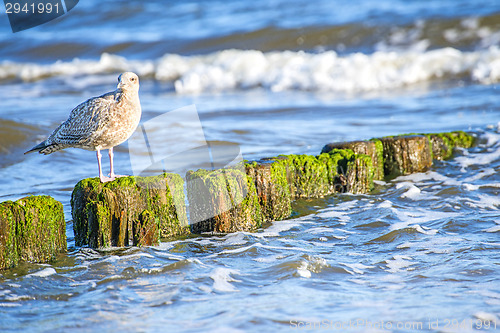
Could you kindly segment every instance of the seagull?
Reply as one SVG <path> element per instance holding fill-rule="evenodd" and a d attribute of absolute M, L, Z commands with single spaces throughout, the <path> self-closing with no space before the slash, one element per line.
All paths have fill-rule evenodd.
<path fill-rule="evenodd" d="M 46 155 L 65 148 L 80 148 L 96 152 L 98 164 L 100 181 L 104 183 L 123 176 L 114 174 L 113 161 L 113 148 L 127 140 L 137 128 L 141 117 L 141 107 L 138 93 L 139 89 L 139 78 L 135 73 L 125 72 L 118 76 L 118 84 L 116 90 L 97 97 L 91 98 L 75 107 L 71 112 L 68 119 L 56 128 L 48 138 L 29 150 L 25 154 L 36 151 Z M 102 173 L 101 162 L 102 153 L 103 149 L 108 149 L 110 164 L 109 178 Z"/>

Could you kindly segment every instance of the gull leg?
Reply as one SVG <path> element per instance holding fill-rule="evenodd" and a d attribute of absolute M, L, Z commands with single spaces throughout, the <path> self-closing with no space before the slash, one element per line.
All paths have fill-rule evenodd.
<path fill-rule="evenodd" d="M 114 165 L 113 160 L 114 156 L 113 151 L 113 147 L 108 150 L 108 153 L 110 161 L 110 176 L 112 179 L 122 177 L 126 177 L 123 175 L 116 175 L 114 172 Z"/>
<path fill-rule="evenodd" d="M 102 154 L 101 153 L 99 149 L 97 149 L 96 152 L 98 163 L 99 172 L 99 176 L 100 180 L 102 183 L 114 180 L 113 176 L 112 178 L 104 176 L 102 172 L 101 161 Z"/>

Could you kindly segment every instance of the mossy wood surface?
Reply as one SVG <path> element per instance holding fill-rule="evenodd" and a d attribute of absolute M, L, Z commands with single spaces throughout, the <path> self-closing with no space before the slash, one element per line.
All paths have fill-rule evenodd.
<path fill-rule="evenodd" d="M 445 160 L 451 158 L 455 148 L 469 148 L 473 146 L 475 142 L 475 137 L 466 133 L 462 131 L 457 131 L 453 132 L 445 133 L 440 133 L 422 134 L 427 136 L 430 142 L 432 151 L 433 159 L 440 160 Z"/>
<path fill-rule="evenodd" d="M 380 180 L 384 178 L 383 155 L 383 147 L 380 141 L 353 141 L 349 142 L 331 143 L 324 146 L 321 153 L 328 153 L 336 149 L 347 149 L 351 150 L 355 153 L 361 155 L 366 155 L 370 157 L 372 165 L 372 178 L 376 180 Z"/>
<path fill-rule="evenodd" d="M 161 237 L 166 237 L 187 234 L 189 230 L 184 200 L 183 181 L 178 174 L 163 174 L 152 177 L 123 177 L 107 183 L 101 183 L 98 178 L 91 178 L 80 181 L 74 188 L 71 199 L 72 211 L 75 233 L 75 242 L 77 246 L 89 246 L 95 248 L 114 246 L 143 245 L 154 245 L 159 243 Z"/>
<path fill-rule="evenodd" d="M 274 163 L 269 160 L 263 160 L 259 161 L 255 161 L 245 164 L 246 172 L 249 177 L 253 180 L 254 184 L 261 208 L 263 216 L 266 221 L 277 221 L 289 217 L 292 211 L 291 205 L 292 199 L 286 175 L 286 170 L 282 164 Z"/>
<path fill-rule="evenodd" d="M 15 266 L 20 261 L 43 263 L 53 260 L 58 253 L 67 251 L 66 236 L 66 227 L 62 204 L 49 196 L 29 196 L 13 202 L 9 201 L 0 203 L 0 268 L 6 268 Z"/>
<path fill-rule="evenodd" d="M 407 136 L 386 137 L 378 139 L 382 142 L 383 147 L 384 161 L 384 171 L 385 175 L 391 177 L 426 171 L 432 166 L 432 157 L 430 143 L 427 137 L 422 135 L 409 135 Z"/>
<path fill-rule="evenodd" d="M 195 172 L 189 171 L 186 178 L 191 226 L 191 232 L 196 233 L 210 232 L 223 233 L 242 231 L 250 231 L 255 230 L 260 227 L 265 218 L 261 208 L 255 186 L 254 180 L 241 170 L 227 168 L 229 169 L 218 169 L 213 171 L 201 169 Z"/>

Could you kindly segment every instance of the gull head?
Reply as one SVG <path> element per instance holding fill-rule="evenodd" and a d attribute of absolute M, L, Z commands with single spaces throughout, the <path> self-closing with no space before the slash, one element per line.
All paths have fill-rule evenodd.
<path fill-rule="evenodd" d="M 117 87 L 118 89 L 122 89 L 124 91 L 136 91 L 136 93 L 139 89 L 139 78 L 135 73 L 131 72 L 125 72 L 118 76 L 118 83 Z"/>

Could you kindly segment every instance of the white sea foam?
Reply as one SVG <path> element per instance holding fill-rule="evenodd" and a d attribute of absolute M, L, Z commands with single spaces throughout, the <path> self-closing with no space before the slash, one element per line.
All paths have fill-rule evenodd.
<path fill-rule="evenodd" d="M 390 231 L 405 228 L 411 226 L 413 227 L 419 224 L 423 224 L 432 221 L 443 219 L 451 219 L 461 215 L 460 213 L 452 212 L 447 212 L 432 210 L 421 208 L 415 208 L 413 211 L 401 210 L 395 208 L 391 208 L 398 218 L 400 222 L 393 223 L 390 227 Z M 420 232 L 418 228 L 416 229 Z"/>
<path fill-rule="evenodd" d="M 306 261 L 302 261 L 300 266 L 297 269 L 297 274 L 302 277 L 306 278 L 310 278 L 312 274 L 311 275 L 311 271 L 308 270 L 308 264 Z"/>
<path fill-rule="evenodd" d="M 314 227 L 307 230 L 308 233 L 315 234 L 328 234 L 335 233 L 335 229 L 328 227 Z"/>
<path fill-rule="evenodd" d="M 242 282 L 235 279 L 230 275 L 240 275 L 240 271 L 231 269 L 219 267 L 219 268 L 214 269 L 210 275 L 210 278 L 214 281 L 213 285 L 213 289 L 218 291 L 227 292 L 233 292 L 238 291 L 236 287 L 231 284 L 231 282 Z"/>
<path fill-rule="evenodd" d="M 251 249 L 259 246 L 260 244 L 258 243 L 257 243 L 243 247 L 239 247 L 234 249 L 229 249 L 223 250 L 209 256 L 208 257 L 208 258 L 215 257 L 226 254 L 236 254 L 244 252 Z"/>
<path fill-rule="evenodd" d="M 349 200 L 351 201 L 346 201 L 339 203 L 335 205 L 335 210 L 340 211 L 340 210 L 347 211 L 349 211 L 348 212 L 358 204 L 358 200 Z"/>
<path fill-rule="evenodd" d="M 308 261 L 304 260 L 301 261 L 301 265 L 297 268 L 297 274 L 301 277 L 310 278 L 312 275 L 312 273 L 320 273 L 324 267 L 327 267 L 328 265 L 327 261 L 323 258 L 314 256 L 316 257 L 308 257 Z"/>
<path fill-rule="evenodd" d="M 2 297 L 10 293 L 12 293 L 12 291 L 7 289 L 3 290 L 0 290 L 0 297 Z"/>
<path fill-rule="evenodd" d="M 113 263 L 117 262 L 121 260 L 119 256 L 115 255 L 111 255 L 107 257 L 102 261 L 105 262 L 109 262 Z"/>
<path fill-rule="evenodd" d="M 466 204 L 471 207 L 475 208 L 488 209 L 496 209 L 500 208 L 500 198 L 497 196 L 492 196 L 484 194 L 480 194 L 482 195 L 478 195 L 478 200 L 468 199 L 466 199 L 465 204 Z"/>
<path fill-rule="evenodd" d="M 53 275 L 57 273 L 55 269 L 51 267 L 48 267 L 44 269 L 30 274 L 27 276 L 36 277 L 47 277 Z"/>
<path fill-rule="evenodd" d="M 411 183 L 407 182 L 403 182 L 401 183 L 397 183 L 396 185 L 396 189 L 402 188 L 407 190 L 402 195 L 401 193 L 401 198 L 408 198 L 413 200 L 417 200 L 420 198 L 421 190 L 417 187 Z"/>
<path fill-rule="evenodd" d="M 387 52 L 379 52 L 369 55 L 357 53 L 341 57 L 332 51 L 317 54 L 287 51 L 263 53 L 259 51 L 225 50 L 210 55 L 186 57 L 175 55 L 165 55 L 157 63 L 154 75 L 157 79 L 170 81 L 175 79 L 175 90 L 180 93 L 194 93 L 206 91 L 219 91 L 238 88 L 264 87 L 274 91 L 291 90 L 289 89 L 350 92 L 380 90 L 398 88 L 406 85 L 449 76 L 468 74 L 472 79 L 482 83 L 488 84 L 500 81 L 500 50 L 494 46 L 486 50 L 473 52 L 463 52 L 449 48 L 423 52 L 407 52 L 403 53 Z"/>
<path fill-rule="evenodd" d="M 496 315 L 496 314 L 489 312 L 479 311 L 474 314 L 474 317 L 483 321 L 484 322 L 486 322 L 495 323 L 495 327 L 496 327 L 496 323 L 499 321 L 497 316 Z"/>
<path fill-rule="evenodd" d="M 384 200 L 384 201 L 380 203 L 377 207 L 380 208 L 391 208 L 392 206 L 392 202 L 388 200 Z"/>
<path fill-rule="evenodd" d="M 389 272 L 394 273 L 398 272 L 405 268 L 407 269 L 411 266 L 415 264 L 415 262 L 409 260 L 412 260 L 412 258 L 408 256 L 399 255 L 395 255 L 393 258 L 385 261 Z"/>
<path fill-rule="evenodd" d="M 0 303 L 0 307 L 19 307 L 23 305 L 20 303 Z"/>
<path fill-rule="evenodd" d="M 476 154 L 465 156 L 460 156 L 455 158 L 455 161 L 459 163 L 463 167 L 461 168 L 466 168 L 473 165 L 487 165 L 500 158 L 500 149 L 495 149 L 491 152 L 485 152 L 480 154 Z"/>
<path fill-rule="evenodd" d="M 404 243 L 397 246 L 398 249 L 412 249 L 416 256 L 421 254 L 426 255 L 432 253 L 438 254 L 449 253 L 453 253 L 457 251 L 464 246 L 467 242 L 466 240 L 460 237 L 454 236 L 445 236 L 443 237 L 432 237 L 425 241 L 421 240 L 417 241 L 409 241 Z"/>
<path fill-rule="evenodd" d="M 299 226 L 300 225 L 299 221 L 302 219 L 295 219 L 291 220 L 287 220 L 274 222 L 273 223 L 270 227 L 266 228 L 263 232 L 255 234 L 256 237 L 275 237 L 279 236 L 281 232 L 287 231 L 291 229 Z"/>
<path fill-rule="evenodd" d="M 347 272 L 354 275 L 355 274 L 364 274 L 366 269 L 373 268 L 375 267 L 373 266 L 364 265 L 360 263 L 339 263 L 342 265 L 351 269 L 352 270 L 348 270 L 346 269 Z"/>
<path fill-rule="evenodd" d="M 417 225 L 412 226 L 417 232 L 428 235 L 434 235 L 438 233 L 438 231 L 437 229 L 433 229 L 427 228 L 423 226 L 421 226 L 417 224 Z"/>
<path fill-rule="evenodd" d="M 237 232 L 235 233 L 231 233 L 225 236 L 224 244 L 227 245 L 243 245 L 247 243 L 249 241 L 245 240 L 245 233 L 241 232 Z"/>
<path fill-rule="evenodd" d="M 500 141 L 500 122 L 497 125 L 497 132 L 499 132 L 499 133 L 487 132 L 486 132 L 481 135 L 481 139 L 486 141 L 485 145 L 488 147 L 492 146 L 499 143 Z"/>
<path fill-rule="evenodd" d="M 395 181 L 410 181 L 416 183 L 420 183 L 424 181 L 430 180 L 439 181 L 448 181 L 450 178 L 439 173 L 435 171 L 428 171 L 424 173 L 415 173 L 408 175 L 404 176 L 400 176 L 395 179 Z"/>
<path fill-rule="evenodd" d="M 496 173 L 496 171 L 492 168 L 487 168 L 482 170 L 476 174 L 466 178 L 462 181 L 467 182 L 473 182 L 488 176 L 497 174 Z"/>
<path fill-rule="evenodd" d="M 206 55 L 188 56 L 169 54 L 154 60 L 129 60 L 123 57 L 106 53 L 98 60 L 88 60 L 76 59 L 66 62 L 59 61 L 52 64 L 23 63 L 8 61 L 0 62 L 0 80 L 15 79 L 26 81 L 32 81 L 55 76 L 69 77 L 87 75 L 102 75 L 129 70 L 137 73 L 141 76 L 150 76 L 158 80 L 172 82 L 177 93 L 198 93 L 208 91 L 221 91 L 262 87 L 273 91 L 294 90 L 350 92 L 385 90 L 403 87 L 411 84 L 445 78 L 468 77 L 472 80 L 484 84 L 492 84 L 500 81 L 500 49 L 497 45 L 488 48 L 466 53 L 450 47 L 428 51 L 417 50 L 400 52 L 388 51 L 381 51 L 370 54 L 355 53 L 342 56 L 333 51 L 318 53 L 297 52 L 289 51 L 263 52 L 255 50 L 225 50 Z"/>
<path fill-rule="evenodd" d="M 475 191 L 479 189 L 481 187 L 478 185 L 476 185 L 465 183 L 464 182 L 463 187 L 464 189 L 468 191 Z"/>
<path fill-rule="evenodd" d="M 154 256 L 148 253 L 140 252 L 139 253 L 135 253 L 123 256 L 120 257 L 120 260 L 125 261 L 130 261 L 135 259 L 146 258 L 155 258 Z"/>
<path fill-rule="evenodd" d="M 317 216 L 321 218 L 336 219 L 341 222 L 346 222 L 350 220 L 350 216 L 348 215 L 349 211 L 344 209 L 346 209 L 345 205 L 343 208 L 340 203 L 338 206 L 331 207 L 320 211 L 317 215 Z"/>
<path fill-rule="evenodd" d="M 492 233 L 496 232 L 500 232 L 500 224 L 495 226 L 494 226 L 484 230 L 484 231 Z"/>
<path fill-rule="evenodd" d="M 272 263 L 277 261 L 280 259 L 284 258 L 286 256 L 279 254 L 275 254 L 273 255 L 268 256 L 264 257 L 261 257 L 253 259 L 255 261 L 265 263 Z"/>

